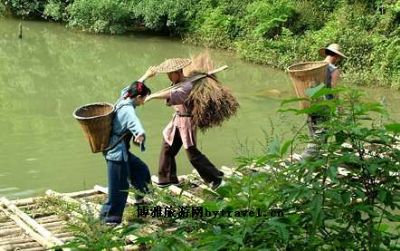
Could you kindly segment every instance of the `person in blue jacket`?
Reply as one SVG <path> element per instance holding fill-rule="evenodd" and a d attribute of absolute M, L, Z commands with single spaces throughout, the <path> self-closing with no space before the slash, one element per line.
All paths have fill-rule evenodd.
<path fill-rule="evenodd" d="M 148 166 L 141 160 L 129 151 L 129 142 L 132 138 L 134 143 L 140 145 L 142 151 L 144 151 L 145 135 L 145 131 L 140 120 L 137 116 L 135 110 L 137 106 L 143 105 L 146 97 L 151 94 L 150 90 L 144 83 L 139 80 L 122 90 L 120 98 L 115 106 L 114 116 L 112 124 L 112 129 L 109 142 L 109 146 L 103 153 L 106 159 L 108 176 L 108 200 L 102 207 L 100 214 L 100 218 L 107 224 L 120 224 L 128 195 L 129 183 L 140 193 L 135 194 L 136 203 L 139 204 L 143 203 L 143 194 L 149 190 L 147 186 L 151 181 Z"/>

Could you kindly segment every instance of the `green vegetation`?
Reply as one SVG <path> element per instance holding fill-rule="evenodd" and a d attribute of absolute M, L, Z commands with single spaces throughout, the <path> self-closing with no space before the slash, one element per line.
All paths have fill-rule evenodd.
<path fill-rule="evenodd" d="M 72 222 L 70 229 L 76 233 L 76 238 L 65 246 L 84 249 L 108 249 L 125 245 L 126 236 L 134 234 L 137 238 L 130 241 L 146 250 L 400 250 L 400 153 L 400 124 L 391 122 L 382 104 L 362 102 L 362 93 L 349 89 L 335 90 L 327 89 L 321 86 L 309 92 L 314 104 L 306 110 L 286 108 L 287 104 L 297 102 L 298 99 L 283 101 L 281 112 L 292 112 L 301 115 L 318 112 L 331 118 L 320 125 L 325 131 L 325 137 L 311 138 L 298 132 L 290 139 L 285 141 L 271 135 L 268 140 L 269 144 L 259 156 L 239 156 L 237 170 L 245 175 L 234 175 L 227 179 L 227 183 L 215 192 L 208 191 L 202 197 L 207 199 L 204 203 L 194 204 L 183 197 L 169 194 L 167 189 L 154 191 L 149 195 L 153 203 L 149 205 L 147 215 L 137 215 L 137 210 L 128 209 L 125 213 L 125 220 L 128 224 L 114 228 L 104 227 L 90 212 Z M 314 158 L 297 161 L 281 160 L 298 145 L 309 141 L 319 145 L 318 152 Z M 181 209 L 188 214 L 175 213 L 173 217 L 153 218 L 154 208 L 162 203 L 174 209 Z M 327 93 L 340 95 L 341 99 L 320 100 Z M 203 208 L 202 214 L 193 215 L 192 206 Z M 182 190 L 190 190 L 190 186 L 186 184 Z"/>
<path fill-rule="evenodd" d="M 240 0 L 193 0 L 189 1 L 155 0 L 142 1 L 138 0 L 77 0 L 73 1 L 63 0 L 0 0 L 14 15 L 26 18 L 42 18 L 65 22 L 69 26 L 92 32 L 118 34 L 129 31 L 144 30 L 179 36 L 190 42 L 212 47 L 234 50 L 244 59 L 263 64 L 284 68 L 297 61 L 315 60 L 319 58 L 317 51 L 321 47 L 333 42 L 339 43 L 349 58 L 342 63 L 347 82 L 363 85 L 382 85 L 400 88 L 400 2 L 393 0 L 374 0 L 370 1 L 348 0 L 311 1 L 307 0 Z M 0 13 L 3 8 L 0 4 Z"/>
<path fill-rule="evenodd" d="M 277 137 L 273 139 L 263 154 L 257 157 L 242 157 L 238 159 L 240 163 L 238 170 L 246 174 L 242 177 L 236 176 L 230 178 L 226 186 L 220 188 L 218 192 L 220 199 L 207 201 L 202 205 L 210 211 L 218 211 L 253 210 L 256 216 L 256 208 L 267 214 L 263 217 L 240 216 L 232 217 L 205 217 L 201 219 L 177 219 L 179 224 L 173 235 L 159 231 L 146 239 L 144 243 L 157 246 L 160 239 L 165 243 L 175 243 L 182 250 L 400 250 L 400 218 L 398 212 L 400 208 L 399 171 L 400 150 L 392 146 L 399 144 L 400 124 L 392 123 L 384 125 L 381 120 L 372 120 L 369 113 L 376 113 L 384 118 L 386 114 L 381 104 L 361 103 L 361 93 L 347 89 L 340 93 L 342 100 L 316 101 L 331 90 L 319 88 L 310 93 L 316 104 L 307 110 L 285 109 L 300 114 L 317 112 L 322 112 L 332 118 L 321 126 L 327 128 L 325 140 L 311 139 L 304 135 L 297 135 L 281 144 Z M 281 165 L 281 160 L 299 141 L 314 142 L 320 146 L 318 154 L 312 159 L 287 163 L 285 169 Z M 248 167 L 266 167 L 270 167 L 268 172 L 251 172 Z M 339 106 L 343 108 L 339 113 L 335 108 Z"/>

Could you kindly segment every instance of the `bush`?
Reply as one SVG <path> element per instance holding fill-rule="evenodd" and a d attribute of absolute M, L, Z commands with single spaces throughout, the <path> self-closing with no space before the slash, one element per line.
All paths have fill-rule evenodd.
<path fill-rule="evenodd" d="M 45 6 L 45 8 L 43 14 L 45 18 L 50 18 L 56 21 L 63 21 L 67 22 L 68 21 L 68 17 L 66 12 L 66 8 L 68 3 L 68 0 L 63 1 L 55 0 L 50 0 Z"/>
<path fill-rule="evenodd" d="M 42 17 L 42 13 L 43 13 L 46 0 L 35 0 L 31 1 L 19 0 L 4 0 L 4 4 L 10 9 L 11 13 L 18 16 L 32 18 L 38 18 Z"/>
<path fill-rule="evenodd" d="M 6 11 L 6 8 L 4 4 L 2 4 L 4 3 L 0 1 L 0 17 L 4 16 Z"/>
<path fill-rule="evenodd" d="M 232 37 L 232 30 L 235 30 L 237 21 L 236 21 L 235 17 L 223 13 L 223 9 L 218 7 L 214 9 L 204 12 L 199 19 L 199 21 L 192 26 L 196 27 L 193 32 L 190 39 L 199 42 L 203 45 L 211 47 L 224 48 L 231 48 L 234 37 Z"/>
<path fill-rule="evenodd" d="M 280 34 L 282 28 L 288 21 L 288 20 L 294 16 L 295 12 L 294 6 L 288 1 L 280 0 L 282 1 L 257 1 L 249 4 L 247 8 L 247 12 L 242 25 L 246 31 L 247 35 L 252 38 L 272 38 Z"/>
<path fill-rule="evenodd" d="M 136 0 L 36 0 L 32 1 L 18 0 L 2 0 L 13 15 L 32 18 L 38 17 L 67 22 L 69 26 L 96 33 L 121 33 L 132 30 L 143 30 L 161 32 L 165 34 L 183 37 L 188 41 L 196 44 L 234 50 L 244 59 L 251 61 L 283 68 L 298 61 L 320 60 L 318 49 L 331 43 L 339 43 L 343 51 L 350 58 L 342 62 L 343 76 L 347 82 L 363 85 L 382 85 L 399 87 L 398 42 L 400 19 L 400 2 L 392 0 L 375 0 L 371 1 L 351 0 L 334 0 L 320 1 L 298 0 L 245 0 L 241 1 L 235 0 L 177 0 L 150 0 L 146 1 Z"/>
<path fill-rule="evenodd" d="M 120 34 L 127 30 L 127 26 L 130 20 L 131 13 L 127 5 L 126 1 L 102 0 L 76 0 L 66 8 L 69 16 L 69 20 L 68 25 L 72 27 L 76 27 L 96 33 L 103 33 Z"/>
<path fill-rule="evenodd" d="M 157 0 L 141 1 L 135 0 L 131 2 L 131 9 L 134 14 L 135 19 L 141 20 L 145 27 L 151 30 L 162 31 L 167 31 L 172 34 L 176 34 L 180 35 L 186 32 L 195 14 L 196 10 L 196 1 L 190 1 L 180 0 L 176 1 L 170 0 Z"/>
<path fill-rule="evenodd" d="M 385 118 L 386 113 L 381 104 L 361 103 L 362 96 L 359 91 L 325 89 L 320 86 L 309 92 L 314 105 L 305 110 L 289 109 L 285 110 L 301 115 L 323 111 L 330 119 L 319 125 L 324 131 L 323 137 L 313 138 L 303 135 L 301 130 L 287 141 L 281 142 L 278 137 L 274 138 L 259 156 L 238 157 L 239 166 L 234 171 L 241 171 L 244 176 L 234 175 L 227 179 L 227 183 L 215 192 L 219 199 L 214 198 L 201 204 L 203 211 L 201 218 L 188 217 L 169 219 L 167 226 L 175 228 L 173 234 L 158 230 L 149 235 L 137 231 L 133 233 L 139 237 L 136 244 L 145 244 L 156 250 L 166 246 L 172 246 L 180 250 L 359 250 L 399 250 L 400 208 L 400 150 L 399 146 L 400 123 L 383 124 L 383 120 L 370 119 L 374 113 Z M 295 145 L 304 141 L 318 144 L 317 153 L 313 158 L 299 161 L 283 160 Z M 320 100 L 327 93 L 339 94 L 342 99 Z M 205 208 L 209 212 L 217 212 L 217 217 L 205 216 Z M 178 205 L 191 207 L 182 201 Z M 179 196 L 174 198 L 173 202 L 180 201 Z M 298 101 L 289 99 L 285 104 Z M 343 108 L 340 112 L 336 109 L 339 105 Z"/>

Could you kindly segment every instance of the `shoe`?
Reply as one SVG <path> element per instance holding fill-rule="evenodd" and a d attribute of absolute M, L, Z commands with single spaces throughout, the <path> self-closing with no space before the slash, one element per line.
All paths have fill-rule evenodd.
<path fill-rule="evenodd" d="M 135 199 L 134 203 L 132 204 L 135 206 L 142 206 L 150 204 L 142 198 L 143 199 Z"/>
<path fill-rule="evenodd" d="M 114 228 L 120 226 L 121 223 L 113 222 L 105 222 L 105 225 L 109 227 Z"/>
<path fill-rule="evenodd" d="M 181 180 L 178 180 L 170 182 L 171 185 L 174 185 L 179 187 L 183 185 L 183 182 Z"/>
<path fill-rule="evenodd" d="M 173 185 L 180 187 L 179 186 L 183 185 L 182 184 L 182 182 L 178 180 L 177 181 L 169 182 L 159 182 L 153 181 L 154 184 L 160 188 L 170 187 L 168 186 Z"/>
<path fill-rule="evenodd" d="M 122 220 L 122 218 L 118 216 L 108 216 L 102 219 L 102 221 L 103 221 L 105 225 L 112 227 L 115 227 L 121 224 Z"/>
<path fill-rule="evenodd" d="M 304 160 L 308 160 L 314 158 L 318 155 L 318 151 L 317 146 L 316 144 L 308 144 L 306 148 L 302 154 L 301 153 L 301 158 Z"/>
<path fill-rule="evenodd" d="M 216 190 L 221 187 L 225 185 L 225 181 L 221 178 L 216 182 L 212 182 L 210 183 L 211 187 L 212 190 Z"/>

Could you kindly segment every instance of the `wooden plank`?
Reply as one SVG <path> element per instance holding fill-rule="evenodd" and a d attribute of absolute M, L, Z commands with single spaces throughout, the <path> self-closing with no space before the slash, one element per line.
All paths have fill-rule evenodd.
<path fill-rule="evenodd" d="M 35 244 L 40 245 L 39 243 L 32 239 L 24 238 L 23 239 L 19 238 L 12 238 L 14 239 L 9 239 L 6 241 L 4 241 L 0 242 L 0 246 L 9 245 L 14 245 L 24 243 L 37 243 Z M 21 237 L 20 235 L 19 237 Z"/>
<path fill-rule="evenodd" d="M 31 248 L 38 248 L 42 246 L 36 242 L 28 242 L 24 243 L 12 244 L 7 245 L 11 248 L 8 250 L 25 250 Z M 44 249 L 43 246 L 42 249 Z"/>
<path fill-rule="evenodd" d="M 78 199 L 72 198 L 64 194 L 56 192 L 52 190 L 47 190 L 46 193 L 46 195 L 53 196 L 57 197 L 67 202 L 72 204 L 76 204 L 80 205 L 80 208 L 85 211 L 87 209 Z M 101 205 L 96 204 L 89 202 L 84 202 L 88 205 L 93 209 L 100 211 L 101 207 Z"/>
<path fill-rule="evenodd" d="M 199 203 L 203 203 L 204 201 L 203 199 L 199 198 L 196 196 L 186 191 L 184 191 L 180 188 L 174 185 L 172 185 L 168 187 L 171 192 L 177 195 L 179 195 L 181 194 L 186 197 L 194 201 Z"/>
<path fill-rule="evenodd" d="M 226 177 L 229 177 L 235 174 L 242 177 L 244 175 L 241 172 L 237 171 L 236 170 L 225 166 L 221 166 L 221 171 L 223 171 Z"/>
<path fill-rule="evenodd" d="M 180 195 L 181 193 L 186 197 L 199 203 L 202 203 L 203 201 L 203 200 L 190 193 L 186 191 L 184 191 L 180 188 L 174 185 L 170 185 L 169 187 L 168 185 L 168 190 L 170 190 L 173 194 Z M 151 179 L 154 182 L 158 181 L 158 180 L 157 176 L 153 175 L 152 174 Z"/>
<path fill-rule="evenodd" d="M 94 186 L 94 190 L 96 190 L 97 191 L 108 195 L 108 188 L 100 186 L 101 185 L 96 185 Z M 136 201 L 128 196 L 127 201 L 130 204 L 135 204 Z"/>
<path fill-rule="evenodd" d="M 62 221 L 61 217 L 57 215 L 53 215 L 44 217 L 36 218 L 35 219 L 38 223 L 43 225 L 49 223 L 58 221 Z"/>
<path fill-rule="evenodd" d="M 32 204 L 34 204 L 35 200 L 36 200 L 40 197 L 30 197 L 32 198 L 27 198 L 15 200 L 12 200 L 12 203 L 19 207 L 22 206 L 26 206 Z"/>
<path fill-rule="evenodd" d="M 45 228 L 39 224 L 25 213 L 18 209 L 18 207 L 13 204 L 7 199 L 3 197 L 2 201 L 9 211 L 10 211 L 20 218 L 22 220 L 27 223 L 30 227 L 40 234 L 48 243 L 53 246 L 56 245 L 62 245 L 63 243 L 62 241 L 57 238 L 50 232 Z"/>
<path fill-rule="evenodd" d="M 44 247 L 48 248 L 52 248 L 54 245 L 54 243 L 50 242 L 48 239 L 37 233 L 26 223 L 16 215 L 11 213 L 6 209 L 1 206 L 0 207 L 0 211 L 3 212 L 6 216 L 10 218 L 23 230 L 34 240 L 36 241 Z M 5 199 L 4 197 L 0 199 L 4 204 L 6 204 Z"/>
<path fill-rule="evenodd" d="M 68 197 L 74 198 L 77 197 L 83 197 L 96 194 L 98 193 L 98 191 L 94 189 L 90 189 L 88 190 L 80 191 L 68 193 L 64 193 L 62 194 Z"/>

